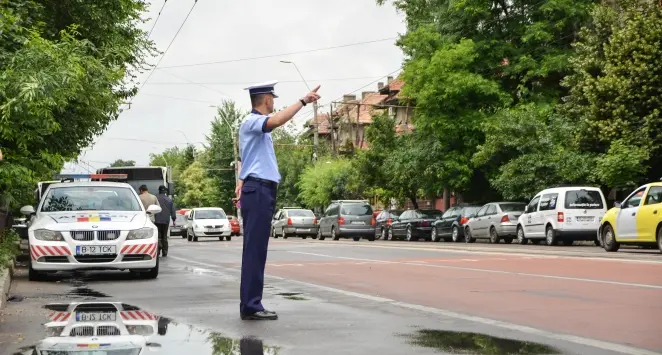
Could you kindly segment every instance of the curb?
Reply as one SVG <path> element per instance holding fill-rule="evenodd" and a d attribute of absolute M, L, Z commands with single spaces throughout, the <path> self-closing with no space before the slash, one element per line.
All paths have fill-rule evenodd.
<path fill-rule="evenodd" d="M 0 296 L 0 311 L 6 306 L 11 284 L 14 266 L 14 262 L 8 267 L 1 270 L 0 277 L 0 288 L 2 292 Z"/>

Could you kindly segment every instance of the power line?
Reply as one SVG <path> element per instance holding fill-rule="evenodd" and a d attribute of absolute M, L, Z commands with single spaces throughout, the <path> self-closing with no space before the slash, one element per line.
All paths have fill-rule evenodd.
<path fill-rule="evenodd" d="M 192 82 L 188 83 L 176 82 L 154 82 L 148 83 L 145 85 L 229 85 L 247 85 L 255 83 L 260 80 L 253 80 L 255 81 L 235 82 Z M 310 79 L 307 81 L 316 82 L 344 81 L 355 80 L 374 79 L 378 77 L 373 76 L 369 76 L 367 77 L 338 78 L 320 79 Z M 302 83 L 304 80 L 286 80 L 282 81 L 279 81 L 279 84 L 286 83 Z M 164 71 L 164 72 L 174 76 L 174 74 Z M 384 77 L 379 77 L 380 79 Z"/>
<path fill-rule="evenodd" d="M 166 55 L 168 51 L 176 39 L 178 35 L 188 19 L 198 1 L 199 0 L 194 0 L 194 4 L 191 7 L 185 18 L 172 39 L 164 52 L 150 72 L 148 76 L 140 87 L 138 91 L 140 91 L 145 84 L 151 77 L 154 72 L 162 60 Z"/>
<path fill-rule="evenodd" d="M 146 95 L 150 96 L 159 97 L 177 100 L 184 101 L 194 102 L 199 103 L 203 103 L 207 105 L 217 105 L 217 103 L 215 103 L 204 101 L 192 99 L 183 98 L 171 96 L 155 94 L 148 93 L 144 93 L 141 95 Z"/>
<path fill-rule="evenodd" d="M 167 0 L 164 0 L 164 2 L 161 8 L 158 13 L 157 17 L 152 27 L 149 32 L 148 37 L 149 38 L 150 38 L 153 31 L 156 25 L 157 24 L 163 10 L 167 2 Z"/>
<path fill-rule="evenodd" d="M 349 47 L 361 45 L 394 40 L 398 38 L 396 37 L 353 43 L 335 46 L 312 49 L 286 53 L 268 55 L 264 56 L 242 58 L 219 61 L 188 64 L 165 66 L 158 69 L 178 68 L 197 66 L 201 66 L 219 64 L 254 60 L 271 58 L 285 56 L 290 55 L 303 54 L 315 52 Z"/>
<path fill-rule="evenodd" d="M 195 82 L 182 76 L 174 74 L 164 70 L 162 70 L 162 72 L 169 75 L 179 79 L 184 80 L 191 84 L 197 85 L 209 90 L 213 91 L 222 95 L 229 98 L 231 96 L 220 91 L 205 85 L 205 84 Z"/>

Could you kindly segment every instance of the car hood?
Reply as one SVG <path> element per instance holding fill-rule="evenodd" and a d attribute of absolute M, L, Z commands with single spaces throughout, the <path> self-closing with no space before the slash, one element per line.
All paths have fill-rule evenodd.
<path fill-rule="evenodd" d="M 141 211 L 129 212 L 123 211 L 119 212 L 106 211 L 97 213 L 95 212 L 45 212 L 39 213 L 31 226 L 31 229 L 45 228 L 57 231 L 64 231 L 71 230 L 73 227 L 86 229 L 94 226 L 100 230 L 111 229 L 128 230 L 140 228 L 146 225 L 149 220 L 146 213 Z"/>
<path fill-rule="evenodd" d="M 197 219 L 193 221 L 198 225 L 204 226 L 209 225 L 228 225 L 230 220 L 226 219 Z"/>

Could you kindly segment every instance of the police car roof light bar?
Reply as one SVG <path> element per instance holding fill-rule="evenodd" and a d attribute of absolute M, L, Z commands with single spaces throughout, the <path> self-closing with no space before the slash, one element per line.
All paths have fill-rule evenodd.
<path fill-rule="evenodd" d="M 107 179 L 127 179 L 129 175 L 125 174 L 55 174 L 54 179 L 64 180 L 67 179 L 100 179 L 98 180 Z"/>

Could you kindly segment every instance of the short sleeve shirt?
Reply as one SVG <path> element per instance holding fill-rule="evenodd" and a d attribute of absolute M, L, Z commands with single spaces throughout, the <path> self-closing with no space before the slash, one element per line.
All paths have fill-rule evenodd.
<path fill-rule="evenodd" d="M 281 178 L 279 171 L 270 130 L 266 128 L 266 123 L 269 117 L 255 110 L 253 110 L 240 126 L 239 133 L 239 146 L 241 158 L 241 167 L 239 179 L 246 180 L 249 176 L 272 181 L 279 183 Z"/>

